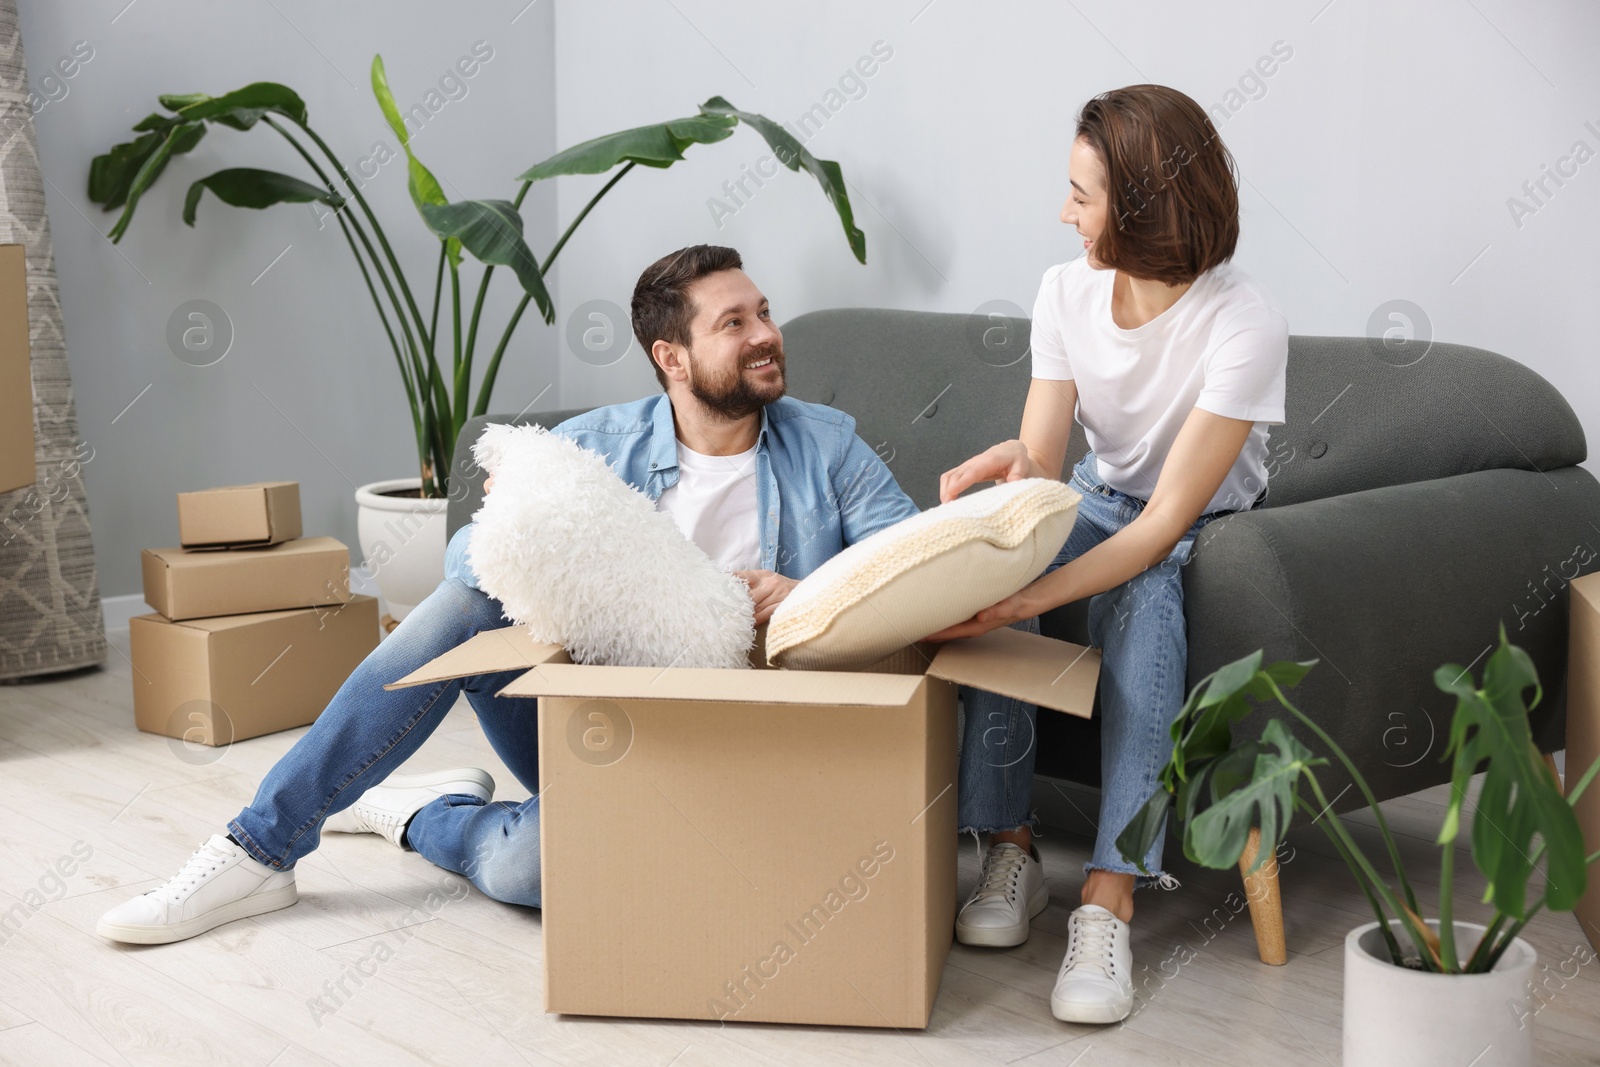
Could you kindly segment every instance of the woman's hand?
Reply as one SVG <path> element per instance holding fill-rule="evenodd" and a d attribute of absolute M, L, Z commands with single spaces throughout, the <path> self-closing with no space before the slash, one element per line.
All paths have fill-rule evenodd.
<path fill-rule="evenodd" d="M 799 582 L 768 570 L 733 571 L 736 577 L 747 583 L 755 609 L 754 623 L 759 626 L 767 622 L 777 608 Z"/>
<path fill-rule="evenodd" d="M 925 640 L 942 641 L 975 636 L 1039 615 L 1043 610 L 1030 594 L 1030 590 L 1026 588 L 995 604 L 981 610 L 969 620 L 953 625 L 928 636 Z"/>
<path fill-rule="evenodd" d="M 981 481 L 992 480 L 997 484 L 1042 475 L 1026 446 L 1019 438 L 998 444 L 975 456 L 940 476 L 940 503 L 947 503 L 956 498 L 969 487 Z"/>

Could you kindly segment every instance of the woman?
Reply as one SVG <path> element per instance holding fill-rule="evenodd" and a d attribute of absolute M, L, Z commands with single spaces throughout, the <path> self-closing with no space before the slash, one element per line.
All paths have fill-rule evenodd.
<path fill-rule="evenodd" d="M 1260 506 L 1265 496 L 1268 425 L 1283 423 L 1288 325 L 1269 292 L 1230 263 L 1240 227 L 1233 160 L 1204 111 L 1190 97 L 1162 85 L 1138 85 L 1102 94 L 1082 107 L 1070 156 L 1070 192 L 1059 217 L 1081 236 L 1086 255 L 1045 271 L 1032 317 L 1032 378 L 1018 439 L 998 444 L 941 476 L 941 502 L 980 482 L 1061 476 L 1074 413 L 1084 427 L 1091 449 L 1071 472 L 1071 483 L 1083 496 L 1074 530 L 1050 567 L 1033 584 L 933 638 L 972 636 L 1089 596 L 1090 643 L 1101 649 L 1102 800 L 1096 838 L 1078 908 L 1070 915 L 1066 955 L 1052 995 L 1052 1012 L 1066 1022 L 1108 1023 L 1128 1016 L 1133 1000 L 1129 931 L 1135 886 L 1177 884 L 1161 869 L 1162 841 L 1145 857 L 1146 877 L 1117 852 L 1115 839 L 1153 789 L 1171 750 L 1169 727 L 1185 700 L 1186 643 L 1181 572 L 1201 528 L 1221 515 Z M 1027 824 L 991 835 L 980 884 L 958 917 L 958 938 L 974 944 L 1018 944 L 1048 894 Z M 963 781 L 981 777 L 988 763 L 969 732 L 963 748 Z M 1033 747 L 1022 761 L 999 772 L 1031 782 Z"/>

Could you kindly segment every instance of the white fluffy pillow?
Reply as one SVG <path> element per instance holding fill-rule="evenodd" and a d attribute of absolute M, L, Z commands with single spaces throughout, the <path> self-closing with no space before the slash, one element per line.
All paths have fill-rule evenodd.
<path fill-rule="evenodd" d="M 527 628 L 536 640 L 563 645 L 576 663 L 623 665 L 747 668 L 754 639 L 753 604 L 743 581 L 719 569 L 705 553 L 682 535 L 669 514 L 658 512 L 647 495 L 624 482 L 597 454 L 541 427 L 490 424 L 473 447 L 475 460 L 496 479 L 476 514 L 467 557 L 483 591 L 500 600 L 509 619 Z"/>
<path fill-rule="evenodd" d="M 770 618 L 765 645 L 769 663 L 789 668 L 857 670 L 953 624 L 969 619 L 978 611 L 1020 590 L 1043 572 L 1066 541 L 1075 521 L 1080 494 L 1056 479 L 1033 478 L 1004 483 L 943 504 L 906 519 L 850 546 L 817 568 L 794 588 Z"/>

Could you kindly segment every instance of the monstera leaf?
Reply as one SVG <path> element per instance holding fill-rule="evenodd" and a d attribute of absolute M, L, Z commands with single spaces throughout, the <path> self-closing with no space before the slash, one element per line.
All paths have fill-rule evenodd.
<path fill-rule="evenodd" d="M 1254 766 L 1243 756 L 1229 754 L 1233 747 L 1232 727 L 1253 710 L 1247 699 L 1268 700 L 1273 698 L 1272 684 L 1284 688 L 1295 687 L 1317 661 L 1279 661 L 1261 669 L 1262 654 L 1259 650 L 1213 672 L 1194 687 L 1170 729 L 1174 745 L 1168 764 L 1163 769 L 1159 785 L 1114 842 L 1123 856 L 1146 874 L 1143 858 L 1163 833 L 1165 817 L 1176 799 L 1179 824 L 1189 830 L 1210 785 L 1212 795 L 1231 790 L 1234 779 Z M 1272 855 L 1263 835 L 1256 866 Z M 1261 745 L 1251 741 L 1251 761 Z M 1223 780 L 1215 783 L 1211 778 L 1220 768 Z"/>
<path fill-rule="evenodd" d="M 1481 688 L 1475 686 L 1468 671 L 1452 663 L 1437 668 L 1434 680 L 1439 689 L 1458 697 L 1446 751 L 1453 760 L 1451 800 L 1437 842 L 1450 848 L 1459 832 L 1461 812 L 1470 778 L 1481 768 L 1484 778 L 1472 820 L 1471 837 L 1473 861 L 1490 882 L 1490 897 L 1496 909 L 1520 921 L 1527 918 L 1526 885 L 1540 855 L 1534 837 L 1540 838 L 1548 858 L 1544 904 L 1554 911 L 1572 910 L 1586 888 L 1586 863 L 1581 829 L 1572 808 L 1549 771 L 1531 735 L 1527 717 L 1528 707 L 1537 705 L 1543 693 L 1534 667 L 1525 650 L 1508 644 L 1503 623 L 1500 628 L 1500 646 L 1486 661 Z M 1524 706 L 1522 693 L 1531 686 L 1536 691 L 1532 705 Z"/>

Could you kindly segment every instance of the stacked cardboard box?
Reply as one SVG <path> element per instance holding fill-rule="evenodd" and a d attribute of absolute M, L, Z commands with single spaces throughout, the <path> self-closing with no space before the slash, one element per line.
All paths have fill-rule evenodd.
<path fill-rule="evenodd" d="M 1567 724 L 1565 778 L 1568 790 L 1579 782 L 1587 769 L 1600 755 L 1600 571 L 1581 576 L 1571 582 L 1568 674 L 1567 681 Z M 1600 951 L 1600 865 L 1590 867 L 1586 891 L 1573 911 L 1591 945 Z M 1600 851 L 1600 786 L 1587 788 L 1574 806 L 1584 837 L 1585 855 Z"/>
<path fill-rule="evenodd" d="M 36 478 L 30 332 L 24 246 L 17 244 L 0 245 L 0 494 L 35 483 Z"/>
<path fill-rule="evenodd" d="M 297 482 L 270 482 L 178 494 L 180 547 L 146 549 L 142 555 L 144 597 L 156 611 L 130 621 L 136 726 L 146 731 L 213 746 L 311 723 L 378 640 L 377 599 L 348 592 L 348 547 L 331 537 L 302 537 Z"/>

